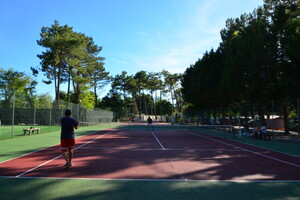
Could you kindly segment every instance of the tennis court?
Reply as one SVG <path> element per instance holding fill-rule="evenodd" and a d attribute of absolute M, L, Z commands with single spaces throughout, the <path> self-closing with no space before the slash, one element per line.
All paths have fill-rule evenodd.
<path fill-rule="evenodd" d="M 160 129 L 148 130 L 144 127 L 140 128 L 129 128 L 127 126 L 117 129 L 108 129 L 81 137 L 77 141 L 77 147 L 74 155 L 73 166 L 68 169 L 63 168 L 64 161 L 60 154 L 58 145 L 44 149 L 13 159 L 6 161 L 0 163 L 0 177 L 39 178 L 78 179 L 121 180 L 140 180 L 177 181 L 212 181 L 255 182 L 266 181 L 275 182 L 279 181 L 292 182 L 300 182 L 300 158 L 298 157 L 234 141 L 205 134 L 200 131 L 170 129 L 166 128 Z"/>

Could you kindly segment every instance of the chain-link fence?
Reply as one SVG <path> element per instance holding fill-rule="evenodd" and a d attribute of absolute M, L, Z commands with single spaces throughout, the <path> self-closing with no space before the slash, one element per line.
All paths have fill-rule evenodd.
<path fill-rule="evenodd" d="M 60 118 L 64 116 L 65 109 L 70 109 L 72 113 L 72 117 L 79 121 L 79 126 L 86 126 L 99 124 L 104 123 L 109 123 L 115 121 L 114 114 L 112 111 L 110 111 L 99 109 L 95 109 L 91 110 L 80 105 L 61 101 L 58 103 L 50 103 L 47 105 L 41 105 L 35 102 L 29 105 L 23 105 L 14 98 L 8 103 L 0 105 L 0 139 L 7 139 L 22 135 L 33 134 L 48 133 L 46 132 L 59 131 L 60 129 Z"/>

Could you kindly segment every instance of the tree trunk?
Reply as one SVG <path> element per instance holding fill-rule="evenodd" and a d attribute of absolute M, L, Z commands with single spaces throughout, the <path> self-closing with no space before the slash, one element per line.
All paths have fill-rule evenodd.
<path fill-rule="evenodd" d="M 126 111 L 126 117 L 128 120 L 129 116 L 129 110 L 128 112 L 129 106 L 127 105 L 126 96 L 126 91 L 127 90 L 123 89 L 123 95 L 124 103 Z"/>
<path fill-rule="evenodd" d="M 57 81 L 56 90 L 56 98 L 57 106 L 61 105 L 60 104 L 60 93 L 59 95 L 60 91 L 61 77 L 61 67 L 58 67 Z"/>
<path fill-rule="evenodd" d="M 148 112 L 146 99 L 145 94 L 143 89 L 144 104 L 145 108 L 145 114 L 148 115 L 149 113 Z"/>
<path fill-rule="evenodd" d="M 162 123 L 162 91 L 160 89 L 160 104 L 161 102 L 160 111 L 161 121 Z"/>
<path fill-rule="evenodd" d="M 97 101 L 98 103 L 97 98 L 98 100 L 97 91 L 97 84 L 95 79 L 94 84 L 94 89 L 95 103 L 95 107 L 99 106 L 98 105 L 98 104 Z"/>
<path fill-rule="evenodd" d="M 70 89 L 71 75 L 71 69 L 69 69 L 68 80 L 68 90 L 67 88 L 68 92 L 67 90 L 68 103 L 68 107 L 69 109 L 70 97 Z"/>

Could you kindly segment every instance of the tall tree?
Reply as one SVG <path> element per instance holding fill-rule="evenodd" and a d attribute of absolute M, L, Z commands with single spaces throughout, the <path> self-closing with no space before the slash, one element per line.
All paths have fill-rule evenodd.
<path fill-rule="evenodd" d="M 265 6 L 264 4 L 265 12 L 269 15 L 270 23 L 270 33 L 273 38 L 273 42 L 276 46 L 276 54 L 274 55 L 275 61 L 272 65 L 276 68 L 275 85 L 277 94 L 277 97 L 281 102 L 283 113 L 285 129 L 285 133 L 288 134 L 288 110 L 289 104 L 288 98 L 295 95 L 293 94 L 299 92 L 299 72 L 299 64 L 297 67 L 297 61 L 291 52 L 297 52 L 297 46 L 296 49 L 293 43 L 297 43 L 297 38 L 296 40 L 290 39 L 297 35 L 296 33 L 299 32 L 297 26 L 299 18 L 299 9 L 300 4 L 299 1 L 293 0 L 283 0 L 277 1 L 265 0 Z M 294 49 L 295 51 L 291 50 Z"/>
<path fill-rule="evenodd" d="M 55 101 L 59 102 L 60 85 L 67 80 L 67 75 L 68 75 L 66 66 L 67 62 L 66 59 L 69 54 L 74 47 L 78 45 L 77 39 L 73 37 L 74 35 L 72 28 L 66 25 L 64 26 L 60 26 L 58 21 L 54 21 L 54 24 L 50 27 L 42 27 L 40 35 L 41 38 L 36 42 L 47 50 L 36 56 L 38 56 L 41 60 L 41 68 L 40 70 L 44 73 L 48 80 L 43 80 L 47 84 L 51 84 L 54 80 L 55 92 Z M 38 72 L 37 69 L 33 72 Z"/>
<path fill-rule="evenodd" d="M 123 73 L 117 75 L 113 78 L 112 85 L 112 89 L 116 91 L 121 91 L 125 105 L 126 111 L 126 117 L 128 118 L 130 114 L 129 108 L 130 110 L 130 108 L 128 95 L 131 94 L 133 99 L 134 113 L 136 113 L 138 112 L 137 105 L 135 99 L 135 82 L 133 78 L 133 76 L 129 76 L 126 71 L 121 72 Z"/>
<path fill-rule="evenodd" d="M 168 89 L 169 93 L 170 91 L 171 101 L 174 108 L 175 106 L 175 91 L 180 85 L 180 83 L 182 75 L 178 73 L 175 73 L 173 74 L 165 70 L 163 70 L 162 73 L 164 77 L 165 84 Z"/>
<path fill-rule="evenodd" d="M 148 77 L 148 85 L 147 83 L 146 87 L 150 92 L 153 103 L 151 111 L 152 116 L 154 113 L 155 117 L 157 114 L 156 109 L 155 102 L 157 99 L 156 92 L 160 89 L 159 80 L 159 74 L 157 73 L 151 73 L 151 71 L 148 75 L 149 79 Z M 154 96 L 155 93 L 155 98 Z"/>
<path fill-rule="evenodd" d="M 147 80 L 148 76 L 147 78 L 147 72 L 145 71 L 141 71 L 137 72 L 134 76 L 134 78 L 137 84 L 136 83 L 138 93 L 139 95 L 139 116 L 141 120 L 142 108 L 142 97 L 141 93 L 144 92 L 145 84 Z M 147 109 L 146 112 L 147 114 Z"/>
<path fill-rule="evenodd" d="M 83 92 L 83 88 L 89 89 L 93 89 L 95 99 L 94 100 L 95 106 L 97 106 L 98 90 L 104 87 L 109 81 L 109 73 L 105 71 L 104 64 L 103 62 L 104 58 L 98 55 L 102 50 L 101 46 L 96 45 L 91 37 L 88 37 L 83 34 L 79 34 L 81 37 L 81 45 L 77 48 L 76 48 L 71 57 L 71 60 L 75 61 L 73 67 L 71 64 L 70 68 L 74 70 L 75 69 L 77 73 L 73 73 L 73 85 L 76 102 L 78 102 L 81 97 Z"/>

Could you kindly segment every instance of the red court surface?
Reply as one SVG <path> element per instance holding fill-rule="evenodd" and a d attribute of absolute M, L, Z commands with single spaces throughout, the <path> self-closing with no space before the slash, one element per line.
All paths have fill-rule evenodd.
<path fill-rule="evenodd" d="M 173 130 L 156 130 L 152 131 L 142 130 L 122 129 L 124 130 L 108 130 L 102 131 L 89 135 L 77 139 L 77 148 L 74 153 L 73 166 L 68 169 L 63 168 L 64 163 L 64 159 L 60 156 L 59 147 L 55 146 L 45 149 L 14 159 L 0 163 L 0 177 L 26 177 L 49 178 L 80 178 L 103 179 L 124 179 L 155 180 L 191 180 L 226 181 L 300 181 L 300 158 L 298 157 L 244 144 L 238 142 L 215 137 L 191 131 Z"/>

